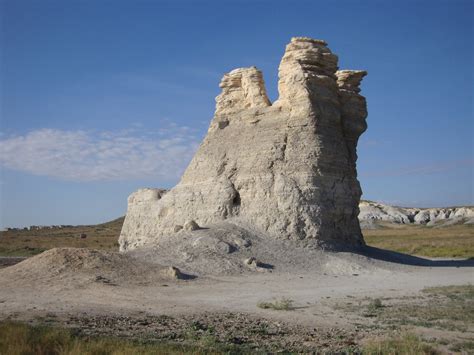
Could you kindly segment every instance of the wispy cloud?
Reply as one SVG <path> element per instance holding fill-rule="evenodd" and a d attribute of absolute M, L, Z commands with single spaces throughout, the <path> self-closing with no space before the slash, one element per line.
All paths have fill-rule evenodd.
<path fill-rule="evenodd" d="M 73 181 L 94 181 L 123 180 L 152 178 L 175 179 L 179 177 L 189 162 L 199 145 L 199 141 L 193 129 L 170 124 L 165 127 L 155 131 L 146 131 L 136 128 L 127 130 L 99 132 L 89 131 L 69 131 L 54 129 L 43 129 L 32 131 L 24 135 L 14 136 L 0 136 L 0 166 L 36 175 L 47 176 Z"/>
<path fill-rule="evenodd" d="M 474 159 L 466 159 L 464 160 L 459 160 L 436 162 L 429 164 L 422 164 L 415 166 L 408 166 L 385 170 L 361 171 L 359 175 L 363 177 L 389 177 L 396 176 L 419 175 L 423 175 L 432 174 L 451 171 L 461 168 L 470 167 L 474 167 Z"/>

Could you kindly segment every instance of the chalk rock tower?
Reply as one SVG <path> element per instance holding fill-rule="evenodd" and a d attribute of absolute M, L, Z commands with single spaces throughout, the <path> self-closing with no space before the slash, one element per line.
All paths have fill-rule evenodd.
<path fill-rule="evenodd" d="M 125 251 L 149 245 L 159 246 L 160 238 L 180 238 L 180 228 L 193 220 L 201 227 L 212 228 L 213 223 L 224 221 L 245 228 L 264 237 L 294 240 L 305 245 L 336 250 L 357 248 L 364 244 L 358 221 L 358 205 L 361 193 L 356 170 L 356 148 L 359 136 L 366 130 L 366 99 L 360 95 L 359 85 L 366 71 L 338 70 L 338 57 L 330 51 L 324 41 L 297 36 L 288 45 L 279 67 L 278 100 L 272 104 L 267 97 L 262 73 L 254 67 L 236 69 L 224 75 L 220 85 L 222 92 L 216 99 L 216 110 L 206 136 L 178 184 L 168 192 L 157 189 L 142 189 L 129 196 L 127 213 L 119 241 L 121 250 Z"/>

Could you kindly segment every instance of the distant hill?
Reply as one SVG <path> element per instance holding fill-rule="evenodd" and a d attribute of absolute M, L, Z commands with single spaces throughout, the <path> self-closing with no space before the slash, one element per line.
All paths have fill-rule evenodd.
<path fill-rule="evenodd" d="M 370 245 L 410 254 L 438 257 L 474 257 L 474 207 L 425 208 L 427 209 L 395 207 L 372 201 L 361 201 L 359 218 L 366 243 Z M 55 247 L 74 247 L 107 250 L 118 250 L 118 240 L 123 223 L 124 216 L 111 221 L 96 225 L 68 226 L 51 226 L 39 227 L 28 230 L 16 229 L 0 232 L 0 256 L 31 256 Z"/>
<path fill-rule="evenodd" d="M 456 224 L 474 224 L 474 207 L 470 206 L 464 207 L 428 208 L 408 208 L 391 206 L 372 201 L 362 200 L 359 206 L 360 210 L 359 219 L 361 224 L 361 228 L 366 229 L 376 228 L 380 224 L 407 224 L 424 225 L 434 227 L 446 226 Z"/>
<path fill-rule="evenodd" d="M 402 207 L 392 206 L 374 201 L 366 200 L 361 200 L 359 207 L 360 208 L 359 219 L 362 229 L 371 229 L 380 224 L 408 224 L 432 226 L 445 226 L 453 224 L 474 224 L 474 206 L 465 206 L 438 208 L 422 208 Z M 9 235 L 21 234 L 22 235 L 41 235 L 45 233 L 50 236 L 73 236 L 84 233 L 90 236 L 105 237 L 113 237 L 118 239 L 125 217 L 123 216 L 111 221 L 95 225 L 66 226 L 62 225 L 44 226 L 31 226 L 27 228 L 7 228 Z"/>

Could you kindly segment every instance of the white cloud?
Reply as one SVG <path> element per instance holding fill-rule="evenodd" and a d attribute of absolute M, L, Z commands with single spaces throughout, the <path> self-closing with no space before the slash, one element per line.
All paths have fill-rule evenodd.
<path fill-rule="evenodd" d="M 113 132 L 69 131 L 53 129 L 43 129 L 32 131 L 24 135 L 16 136 L 0 136 L 0 166 L 36 175 L 48 176 L 71 181 L 92 181 L 123 180 L 153 178 L 174 179 L 179 178 L 194 154 L 199 144 L 199 140 L 194 134 L 194 130 L 188 127 L 180 127 L 172 124 L 156 131 L 146 131 L 139 129 L 133 129 Z"/>

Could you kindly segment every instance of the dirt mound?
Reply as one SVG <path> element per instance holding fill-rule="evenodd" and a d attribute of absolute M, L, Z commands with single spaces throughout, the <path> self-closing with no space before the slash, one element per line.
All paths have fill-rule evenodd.
<path fill-rule="evenodd" d="M 195 230 L 187 230 L 182 229 L 176 234 L 161 238 L 159 245 L 145 245 L 125 254 L 131 257 L 150 263 L 158 263 L 164 265 L 174 265 L 186 272 L 200 277 L 210 275 L 236 275 L 248 273 L 275 273 L 288 272 L 297 273 L 309 271 L 319 273 L 325 273 L 338 275 L 365 272 L 370 272 L 376 268 L 387 268 L 387 265 L 371 260 L 364 256 L 351 253 L 322 251 L 318 248 L 310 248 L 305 241 L 296 242 L 291 240 L 270 240 L 256 230 L 252 230 L 248 225 L 225 222 L 220 222 Z"/>
<path fill-rule="evenodd" d="M 79 286 L 88 283 L 95 282 L 112 285 L 116 285 L 121 283 L 146 285 L 171 280 L 184 279 L 187 275 L 181 274 L 179 270 L 175 270 L 171 267 L 165 267 L 159 264 L 140 261 L 130 256 L 116 252 L 94 250 L 78 248 L 54 248 L 10 267 L 3 269 L 0 273 L 0 278 L 11 283 L 30 283 L 75 285 Z"/>

